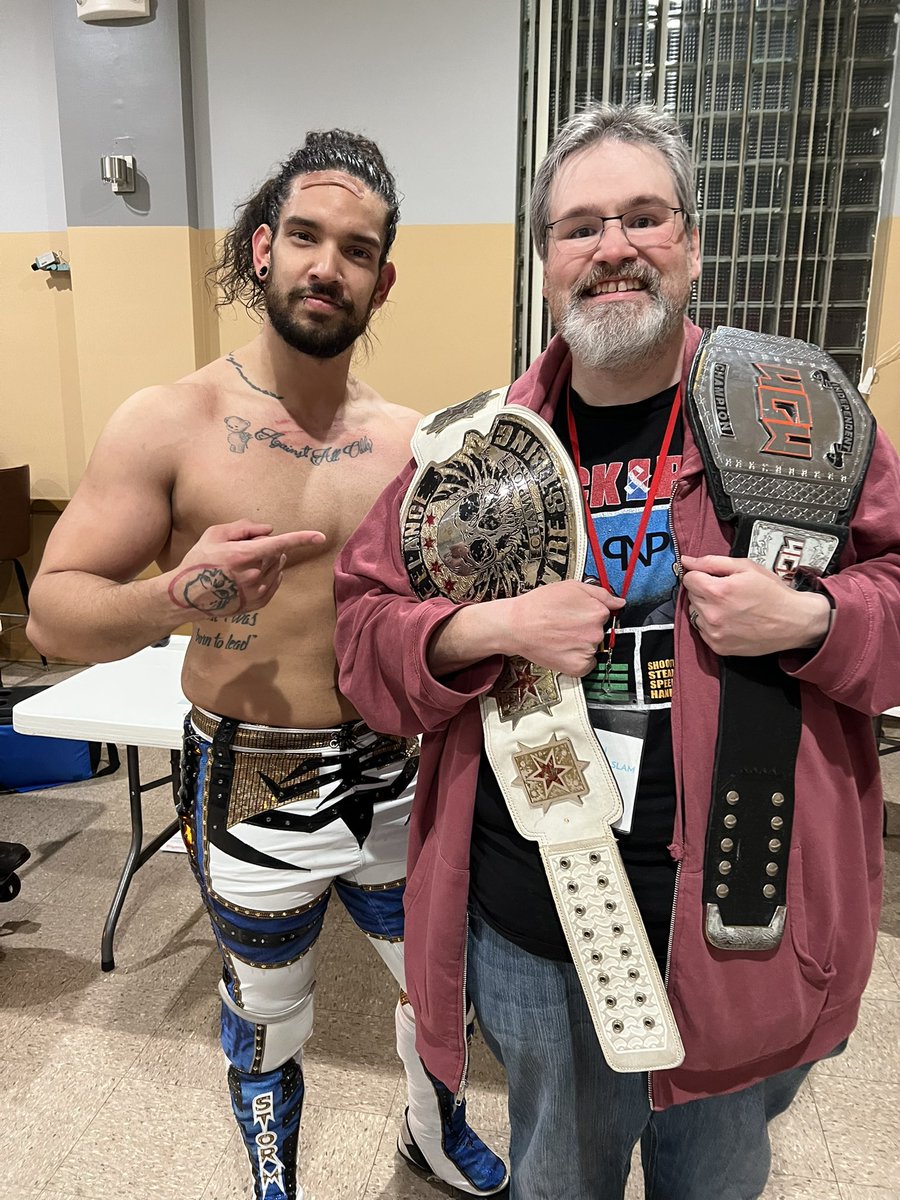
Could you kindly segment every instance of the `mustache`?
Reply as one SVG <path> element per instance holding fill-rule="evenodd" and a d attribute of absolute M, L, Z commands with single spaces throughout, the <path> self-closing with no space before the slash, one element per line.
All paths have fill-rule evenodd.
<path fill-rule="evenodd" d="M 342 287 L 336 283 L 313 283 L 308 286 L 291 289 L 288 294 L 288 301 L 300 300 L 310 297 L 322 297 L 338 305 L 346 311 L 353 311 L 353 306 L 351 301 L 345 298 Z"/>
<path fill-rule="evenodd" d="M 642 284 L 654 295 L 658 291 L 659 273 L 647 264 L 634 259 L 634 261 L 622 262 L 616 266 L 610 266 L 603 264 L 596 264 L 586 276 L 576 282 L 572 290 L 572 297 L 577 300 L 601 283 L 614 279 L 625 277 L 633 279 Z"/>

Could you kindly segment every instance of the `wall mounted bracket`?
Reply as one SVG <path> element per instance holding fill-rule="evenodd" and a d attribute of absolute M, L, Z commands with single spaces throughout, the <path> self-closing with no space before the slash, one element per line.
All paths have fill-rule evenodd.
<path fill-rule="evenodd" d="M 133 155 L 108 155 L 100 157 L 101 181 L 111 183 L 113 193 L 131 193 L 135 191 L 135 160 Z"/>

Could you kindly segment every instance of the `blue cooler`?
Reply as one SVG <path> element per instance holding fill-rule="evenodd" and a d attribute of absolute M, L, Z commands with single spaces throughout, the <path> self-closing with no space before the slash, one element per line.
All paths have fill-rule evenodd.
<path fill-rule="evenodd" d="M 12 727 L 12 715 L 15 704 L 36 694 L 46 688 L 32 687 L 0 688 L 0 790 L 28 791 L 88 779 L 96 773 L 101 751 L 100 743 L 50 737 L 19 734 Z"/>

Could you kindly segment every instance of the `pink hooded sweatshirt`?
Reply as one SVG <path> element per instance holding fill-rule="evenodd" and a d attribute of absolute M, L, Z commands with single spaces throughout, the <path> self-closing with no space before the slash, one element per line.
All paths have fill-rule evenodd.
<path fill-rule="evenodd" d="M 782 655 L 782 668 L 800 681 L 803 724 L 798 756 L 785 935 L 775 951 L 745 954 L 715 950 L 703 933 L 702 872 L 718 723 L 719 661 L 689 624 L 685 592 L 679 592 L 675 626 L 675 676 L 672 715 L 677 804 L 671 853 L 679 865 L 666 986 L 685 1047 L 682 1066 L 650 1075 L 653 1108 L 740 1089 L 788 1068 L 821 1058 L 852 1032 L 873 961 L 882 890 L 882 790 L 870 717 L 900 703 L 900 459 L 880 432 L 838 573 L 824 582 L 835 604 L 830 632 L 817 651 Z M 417 1047 L 430 1072 L 456 1090 L 467 1070 L 464 1025 L 469 859 L 476 783 L 483 741 L 478 696 L 493 685 L 503 661 L 496 656 L 441 680 L 430 674 L 427 663 L 428 640 L 456 606 L 444 597 L 420 601 L 411 591 L 400 548 L 399 511 L 413 473 L 412 464 L 387 488 L 347 544 L 336 565 L 337 649 L 340 689 L 375 730 L 422 737 L 421 761 L 409 840 L 405 951 L 407 987 L 417 1017 Z M 670 510 L 679 555 L 729 554 L 729 530 L 715 517 L 696 443 L 685 421 L 682 469 Z M 508 402 L 527 406 L 549 421 L 571 374 L 571 357 L 558 336 L 510 390 Z M 700 338 L 699 328 L 685 322 L 684 382 Z"/>

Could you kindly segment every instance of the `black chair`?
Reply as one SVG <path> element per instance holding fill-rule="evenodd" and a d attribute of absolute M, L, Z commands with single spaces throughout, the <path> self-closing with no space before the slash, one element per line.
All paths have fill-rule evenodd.
<path fill-rule="evenodd" d="M 900 719 L 900 708 L 892 708 L 874 718 L 874 727 L 879 755 L 885 755 L 900 751 L 900 738 L 892 729 L 891 733 L 885 733 L 883 719 L 886 716 L 891 718 Z"/>
<path fill-rule="evenodd" d="M 900 719 L 900 708 L 891 708 L 880 714 L 873 719 L 873 724 L 878 752 L 880 756 L 891 754 L 900 750 L 900 737 L 892 726 L 891 733 L 885 733 L 883 717 Z M 883 816 L 883 835 L 887 837 L 887 801 L 885 800 Z"/>

